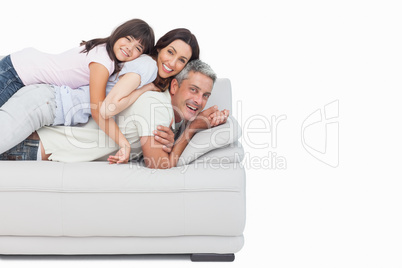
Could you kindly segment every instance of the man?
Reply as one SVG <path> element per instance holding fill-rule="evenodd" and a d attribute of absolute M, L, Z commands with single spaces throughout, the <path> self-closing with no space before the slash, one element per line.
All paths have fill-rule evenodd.
<path fill-rule="evenodd" d="M 172 80 L 170 90 L 163 93 L 157 92 L 146 92 L 131 106 L 116 116 L 116 123 L 131 145 L 131 151 L 133 155 L 143 155 L 146 166 L 150 168 L 170 168 L 176 166 L 178 159 L 192 137 L 197 131 L 225 123 L 229 113 L 227 110 L 219 111 L 216 107 L 212 107 L 202 112 L 212 91 L 216 76 L 212 69 L 206 64 L 198 60 L 189 63 L 176 78 Z M 92 119 L 84 127 L 46 127 L 36 131 L 41 141 L 41 159 L 67 162 L 88 161 L 107 158 L 111 164 L 120 162 L 119 155 L 113 155 L 119 148 L 96 124 Z M 162 130 L 171 125 L 177 133 L 177 127 L 182 125 L 184 129 L 171 150 L 166 150 L 158 141 L 166 137 L 166 133 L 157 132 L 157 125 L 165 126 Z M 13 150 L 29 150 L 31 155 L 35 155 L 36 150 L 30 148 L 37 146 L 38 142 L 27 140 L 4 154 L 0 155 L 0 159 L 7 160 L 14 156 Z"/>

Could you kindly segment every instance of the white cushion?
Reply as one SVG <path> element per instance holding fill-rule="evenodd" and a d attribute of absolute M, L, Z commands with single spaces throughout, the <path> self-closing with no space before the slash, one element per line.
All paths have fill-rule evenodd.
<path fill-rule="evenodd" d="M 226 123 L 216 127 L 198 132 L 191 140 L 183 152 L 178 162 L 177 166 L 187 165 L 199 157 L 215 149 L 227 146 L 233 143 L 239 139 L 241 135 L 241 128 L 237 121 L 230 115 Z"/>

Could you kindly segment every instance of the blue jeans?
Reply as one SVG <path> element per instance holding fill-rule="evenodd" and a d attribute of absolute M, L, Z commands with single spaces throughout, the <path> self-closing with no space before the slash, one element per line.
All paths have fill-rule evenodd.
<path fill-rule="evenodd" d="M 11 61 L 10 55 L 7 56 L 0 60 L 0 108 L 5 103 L 6 103 L 9 98 L 21 88 L 24 86 L 24 85 L 14 68 Z"/>
<path fill-rule="evenodd" d="M 10 161 L 8 160 L 20 161 L 37 160 L 37 155 L 39 147 L 39 140 L 35 140 L 27 139 L 22 142 L 9 150 L 0 155 L 0 161 Z"/>

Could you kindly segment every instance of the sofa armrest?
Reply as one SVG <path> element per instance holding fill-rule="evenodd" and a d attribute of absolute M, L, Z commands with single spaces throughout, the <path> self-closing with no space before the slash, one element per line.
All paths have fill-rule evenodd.
<path fill-rule="evenodd" d="M 244 149 L 242 145 L 239 141 L 235 141 L 235 142 L 231 144 L 224 147 L 218 148 L 210 151 L 198 157 L 193 161 L 188 164 L 192 165 L 193 164 L 198 165 L 202 164 L 203 165 L 207 164 L 216 165 L 222 165 L 230 163 L 242 163 L 243 159 L 245 158 L 245 154 Z"/>

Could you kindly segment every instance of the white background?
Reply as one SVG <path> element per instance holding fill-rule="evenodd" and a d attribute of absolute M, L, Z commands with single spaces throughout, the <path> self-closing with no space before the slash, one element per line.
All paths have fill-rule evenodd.
<path fill-rule="evenodd" d="M 236 262 L 228 264 L 190 264 L 189 260 L 165 258 L 93 259 L 48 259 L 0 258 L 0 267 L 40 265 L 44 267 L 70 267 L 108 267 L 116 265 L 120 267 L 151 267 L 162 266 L 180 267 L 199 266 L 208 267 L 344 267 L 400 267 L 402 263 L 401 170 L 401 108 L 400 101 L 402 61 L 402 10 L 396 1 L 285 1 L 154 1 L 67 1 L 15 0 L 2 3 L 0 19 L 1 30 L 0 55 L 5 55 L 29 46 L 48 52 L 58 53 L 76 46 L 82 40 L 108 36 L 116 26 L 131 18 L 142 18 L 154 28 L 157 39 L 172 28 L 186 27 L 196 34 L 201 48 L 201 59 L 209 63 L 221 77 L 231 78 L 234 102 L 233 114 L 241 121 L 244 135 L 242 139 L 246 152 L 247 182 L 247 223 L 245 233 L 245 246 L 236 256 Z M 339 166 L 332 167 L 313 157 L 303 148 L 301 134 L 303 122 L 311 113 L 334 101 L 339 101 L 339 117 L 334 119 L 339 125 Z M 310 130 L 310 146 L 317 148 L 325 145 L 325 124 L 317 124 Z M 279 121 L 275 134 L 268 129 L 275 116 L 286 116 L 286 120 Z M 286 161 L 286 166 L 278 166 L 269 154 Z"/>

